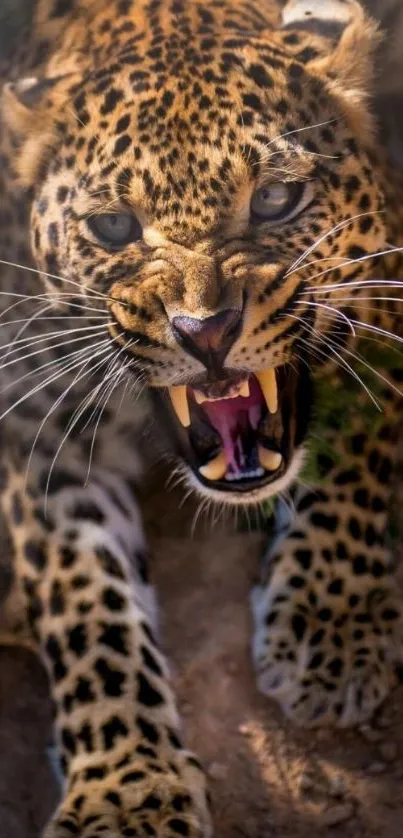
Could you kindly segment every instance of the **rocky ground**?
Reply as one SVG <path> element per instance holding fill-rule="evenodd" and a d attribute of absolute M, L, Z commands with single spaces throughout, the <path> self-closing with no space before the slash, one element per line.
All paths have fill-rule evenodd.
<path fill-rule="evenodd" d="M 275 706 L 257 694 L 248 649 L 251 628 L 246 596 L 257 567 L 262 543 L 261 533 L 235 533 L 233 524 L 220 522 L 212 528 L 199 526 L 192 537 L 191 526 L 195 510 L 189 502 L 178 511 L 178 495 L 168 494 L 148 505 L 148 528 L 155 556 L 153 575 L 160 591 L 166 647 L 171 658 L 178 696 L 189 743 L 202 757 L 209 773 L 213 795 L 217 838 L 317 838 L 328 835 L 343 838 L 401 838 L 403 831 L 403 720 L 401 712 L 403 688 L 399 688 L 373 726 L 351 732 L 299 731 L 286 722 Z M 39 838 L 40 828 L 56 798 L 58 790 L 45 753 L 51 730 L 45 678 L 36 661 L 20 649 L 1 651 L 0 680 L 0 838 Z"/>

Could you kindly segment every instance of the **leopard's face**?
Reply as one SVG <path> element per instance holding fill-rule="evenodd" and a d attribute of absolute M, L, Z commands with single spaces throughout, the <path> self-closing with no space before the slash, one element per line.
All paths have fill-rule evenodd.
<path fill-rule="evenodd" d="M 116 61 L 89 75 L 71 90 L 70 110 L 59 129 L 58 145 L 35 194 L 32 219 L 32 241 L 38 265 L 49 274 L 67 277 L 80 284 L 81 294 L 91 297 L 90 288 L 107 296 L 102 303 L 110 313 L 110 335 L 122 357 L 132 359 L 132 375 L 145 377 L 157 401 L 156 412 L 192 485 L 215 499 L 235 503 L 255 503 L 287 487 L 300 468 L 311 408 L 311 377 L 314 366 L 338 351 L 345 336 L 345 303 L 338 294 L 316 297 L 319 288 L 370 275 L 373 264 L 364 257 L 385 245 L 381 195 L 365 154 L 336 96 L 332 96 L 327 83 L 287 51 L 286 41 L 276 50 L 267 39 L 247 45 L 226 46 L 225 39 L 207 48 L 209 59 L 195 74 L 191 58 L 183 57 L 181 74 L 164 74 L 162 58 L 127 51 L 128 63 Z"/>

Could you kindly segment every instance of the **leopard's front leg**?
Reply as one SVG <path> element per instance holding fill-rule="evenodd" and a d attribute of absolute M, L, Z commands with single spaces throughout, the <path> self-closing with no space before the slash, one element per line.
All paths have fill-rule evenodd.
<path fill-rule="evenodd" d="M 285 713 L 298 724 L 311 725 L 327 723 L 348 726 L 363 722 L 372 715 L 396 682 L 395 670 L 403 655 L 403 628 L 401 595 L 397 588 L 386 538 L 392 460 L 395 456 L 393 422 L 384 421 L 375 435 L 362 432 L 359 421 L 349 439 L 345 436 L 339 447 L 340 463 L 333 466 L 329 458 L 326 482 L 309 490 L 299 490 L 296 499 L 296 512 L 268 555 L 262 581 L 252 592 L 252 605 L 256 626 L 253 649 L 260 690 L 280 702 Z M 326 457 L 322 457 L 322 465 L 326 466 Z"/>
<path fill-rule="evenodd" d="M 9 489 L 3 496 L 3 511 L 11 522 L 17 496 L 25 510 L 18 527 L 13 522 L 17 583 L 21 586 L 30 626 L 49 674 L 52 696 L 55 705 L 57 736 L 65 779 L 62 802 L 46 831 L 46 838 L 92 838 L 96 835 L 116 836 L 192 836 L 202 838 L 211 834 L 204 775 L 195 757 L 182 745 L 176 708 L 168 676 L 166 663 L 154 637 L 154 597 L 142 571 L 145 548 L 138 512 L 129 493 L 115 483 L 112 490 L 110 476 L 81 490 L 67 485 L 49 497 L 47 518 L 43 516 L 42 504 L 25 496 L 24 475 L 10 474 Z"/>

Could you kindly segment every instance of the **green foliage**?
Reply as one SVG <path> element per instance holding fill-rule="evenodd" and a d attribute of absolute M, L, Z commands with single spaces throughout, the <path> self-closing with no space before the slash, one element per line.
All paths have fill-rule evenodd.
<path fill-rule="evenodd" d="M 363 360 L 354 360 L 353 368 L 357 378 L 347 371 L 343 372 L 339 369 L 333 376 L 320 376 L 316 383 L 314 414 L 309 436 L 308 453 L 306 462 L 301 475 L 302 480 L 311 483 L 317 483 L 323 480 L 318 462 L 321 454 L 333 460 L 336 466 L 339 460 L 339 456 L 332 443 L 335 434 L 342 434 L 347 438 L 353 431 L 353 425 L 359 420 L 362 431 L 371 436 L 375 437 L 383 420 L 384 391 L 390 386 L 385 379 L 388 370 L 398 369 L 403 370 L 403 356 L 399 350 L 387 344 L 376 343 L 362 339 L 358 345 L 356 354 Z M 367 387 L 369 393 L 364 392 Z"/>
<path fill-rule="evenodd" d="M 340 457 L 334 446 L 334 437 L 341 434 L 346 438 L 353 433 L 353 428 L 359 419 L 360 429 L 368 435 L 375 437 L 383 420 L 384 393 L 390 386 L 381 376 L 385 376 L 389 370 L 403 370 L 403 354 L 398 348 L 377 341 L 361 340 L 355 349 L 355 354 L 361 357 L 362 361 L 345 356 L 358 378 L 340 367 L 329 375 L 329 373 L 318 376 L 316 383 L 313 417 L 309 433 L 306 459 L 300 477 L 301 481 L 310 485 L 318 485 L 326 480 L 321 472 L 320 461 L 322 455 L 338 464 Z M 270 499 L 265 508 L 268 520 L 273 518 L 275 506 L 274 500 Z M 367 386 L 373 399 L 365 390 Z"/>

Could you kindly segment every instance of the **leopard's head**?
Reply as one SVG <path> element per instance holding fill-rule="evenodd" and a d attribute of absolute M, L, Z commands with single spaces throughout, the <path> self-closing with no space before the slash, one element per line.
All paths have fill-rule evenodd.
<path fill-rule="evenodd" d="M 256 4 L 175 3 L 163 13 L 149 10 L 140 36 L 134 11 L 114 22 L 112 5 L 87 25 L 92 32 L 87 63 L 71 75 L 54 69 L 52 78 L 15 85 L 6 91 L 6 115 L 20 141 L 18 171 L 33 190 L 32 227 L 33 252 L 46 281 L 58 294 L 57 275 L 79 284 L 83 296 L 108 309 L 110 337 L 134 374 L 145 378 L 155 397 L 156 412 L 192 485 L 213 499 L 236 503 L 255 503 L 286 488 L 300 469 L 312 402 L 311 376 L 315 366 L 340 355 L 354 294 L 374 267 L 367 255 L 386 246 L 381 191 L 367 157 L 372 141 L 372 120 L 366 99 L 377 32 L 355 0 L 293 0 L 284 10 L 281 26 L 269 28 Z M 347 293 L 333 293 L 341 283 L 349 283 Z"/>

